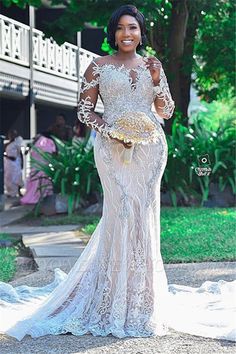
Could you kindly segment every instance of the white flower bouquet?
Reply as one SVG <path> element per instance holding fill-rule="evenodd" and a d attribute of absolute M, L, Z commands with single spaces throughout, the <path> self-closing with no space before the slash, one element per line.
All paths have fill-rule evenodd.
<path fill-rule="evenodd" d="M 134 144 L 146 144 L 156 142 L 159 136 L 157 129 L 155 125 L 149 117 L 143 112 L 127 112 L 117 119 L 114 123 L 110 129 L 109 134 L 113 137 L 122 140 L 126 143 L 132 143 L 132 147 L 128 149 L 125 148 L 123 154 L 123 162 L 127 164 L 131 162 L 134 148 Z"/>

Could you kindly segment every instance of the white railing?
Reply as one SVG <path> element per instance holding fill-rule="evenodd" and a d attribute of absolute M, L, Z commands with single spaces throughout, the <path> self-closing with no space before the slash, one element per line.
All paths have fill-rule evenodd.
<path fill-rule="evenodd" d="M 34 29 L 33 32 L 33 62 L 36 69 L 64 77 L 74 80 L 77 80 L 77 55 L 78 47 L 72 44 L 66 42 L 60 46 L 57 44 L 53 38 L 45 38 L 44 32 Z"/>
<path fill-rule="evenodd" d="M 82 77 L 87 67 L 91 61 L 97 57 L 99 56 L 95 54 L 82 48 L 79 48 L 79 59 L 80 73 L 80 77 Z"/>
<path fill-rule="evenodd" d="M 0 58 L 23 65 L 28 66 L 29 64 L 29 27 L 21 23 L 6 17 L 0 14 Z"/>
<path fill-rule="evenodd" d="M 29 53 L 29 41 L 30 27 L 0 14 L 0 59 L 5 60 L 29 67 L 29 58 L 32 54 L 34 69 L 52 74 L 72 80 L 78 80 L 77 70 L 78 66 L 78 55 L 79 57 L 80 78 L 82 76 L 90 61 L 97 56 L 93 53 L 66 42 L 63 45 L 59 46 L 53 38 L 46 38 L 44 33 L 36 29 L 33 29 L 32 44 L 33 42 L 33 53 Z"/>

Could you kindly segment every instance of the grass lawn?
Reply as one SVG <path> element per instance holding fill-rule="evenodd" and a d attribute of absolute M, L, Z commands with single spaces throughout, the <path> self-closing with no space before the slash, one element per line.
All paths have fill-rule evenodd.
<path fill-rule="evenodd" d="M 16 271 L 16 258 L 18 254 L 17 246 L 12 246 L 14 247 L 8 247 L 0 248 L 0 281 L 8 282 L 14 275 Z M 9 235 L 5 233 L 0 233 L 0 240 L 7 240 L 12 241 L 17 244 L 18 240 L 19 239 L 14 238 L 14 236 Z"/>
<path fill-rule="evenodd" d="M 213 261 L 236 261 L 236 208 L 222 208 L 180 207 L 176 208 L 170 207 L 161 207 L 161 252 L 164 263 L 194 262 Z M 88 234 L 92 234 L 98 223 L 100 217 L 75 215 L 67 216 L 45 217 L 41 219 L 41 224 L 45 225 L 76 224 L 83 228 L 82 231 Z"/>
<path fill-rule="evenodd" d="M 232 208 L 167 208 L 161 209 L 161 252 L 165 263 L 216 261 L 236 261 L 236 209 Z"/>
<path fill-rule="evenodd" d="M 49 217 L 43 217 L 41 221 L 41 225 L 43 226 L 58 225 L 67 225 L 71 224 L 80 225 L 87 225 L 95 223 L 97 224 L 98 223 L 100 219 L 98 216 L 82 215 L 76 214 L 74 214 L 70 216 L 68 215 L 60 215 Z"/>

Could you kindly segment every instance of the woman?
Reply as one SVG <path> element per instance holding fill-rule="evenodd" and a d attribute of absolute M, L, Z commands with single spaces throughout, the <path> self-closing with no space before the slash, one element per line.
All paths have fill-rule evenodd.
<path fill-rule="evenodd" d="M 111 334 L 120 338 L 129 336 L 142 337 L 168 334 L 169 327 L 185 332 L 203 336 L 233 340 L 233 335 L 225 301 L 219 295 L 218 283 L 213 283 L 214 287 L 208 287 L 208 281 L 199 289 L 172 284 L 168 286 L 160 251 L 160 184 L 167 159 L 167 144 L 162 128 L 151 111 L 151 105 L 153 100 L 158 114 L 165 119 L 171 118 L 174 106 L 163 69 L 158 59 L 152 57 L 146 61 L 135 52 L 145 41 L 144 16 L 133 6 L 126 5 L 120 8 L 113 14 L 108 26 L 108 37 L 110 45 L 118 50 L 116 54 L 97 59 L 90 64 L 84 76 L 78 115 L 79 119 L 97 131 L 94 147 L 95 159 L 104 193 L 103 215 L 85 250 L 69 273 L 53 291 L 49 284 L 47 288 L 30 289 L 32 293 L 22 295 L 28 316 L 21 322 L 15 320 L 4 332 L 21 340 L 27 333 L 34 337 L 50 334 L 70 333 L 77 335 L 89 334 L 105 336 Z M 123 141 L 111 138 L 111 128 L 117 118 L 128 112 L 131 114 L 137 111 L 144 112 L 153 122 L 160 136 L 156 143 L 133 146 Z M 99 93 L 104 103 L 104 114 L 101 119 L 93 110 Z M 31 316 L 30 306 L 37 296 L 51 292 L 44 303 L 39 298 L 36 312 Z M 122 159 L 123 153 L 132 147 L 134 149 L 131 164 L 124 164 Z M 10 313 L 8 303 L 5 313 Z M 191 310 L 191 318 L 187 317 Z"/>
<path fill-rule="evenodd" d="M 53 194 L 53 188 L 52 183 L 42 170 L 36 173 L 35 168 L 32 168 L 29 176 L 26 183 L 26 191 L 24 195 L 20 201 L 22 205 L 33 204 L 37 204 L 40 199 L 52 194 Z M 32 145 L 33 146 L 41 150 L 41 151 L 51 153 L 51 154 L 56 152 L 56 146 L 50 133 L 45 132 L 38 135 L 33 142 Z M 42 162 L 43 160 L 35 150 L 31 148 L 31 157 L 37 160 Z"/>
<path fill-rule="evenodd" d="M 8 132 L 7 136 L 9 140 L 5 146 L 4 161 L 4 182 L 6 190 L 7 196 L 12 197 L 17 197 L 20 193 L 20 189 L 23 185 L 22 174 L 22 157 L 21 148 L 23 141 L 22 137 L 20 137 L 16 130 L 13 129 Z"/>

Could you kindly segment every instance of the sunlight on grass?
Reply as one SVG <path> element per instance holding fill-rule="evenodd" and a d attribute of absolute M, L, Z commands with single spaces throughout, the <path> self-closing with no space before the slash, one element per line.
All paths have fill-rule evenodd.
<path fill-rule="evenodd" d="M 236 208 L 222 208 L 180 207 L 176 208 L 170 207 L 161 207 L 161 251 L 164 263 L 194 262 L 213 261 L 236 261 Z M 42 225 L 57 225 L 76 224 L 83 233 L 90 235 L 94 232 L 100 219 L 98 216 L 84 215 L 75 214 L 70 216 L 66 215 L 51 217 L 42 217 Z"/>
<path fill-rule="evenodd" d="M 0 281 L 4 281 L 6 282 L 12 279 L 16 272 L 16 258 L 18 254 L 18 245 L 21 239 L 21 235 L 19 234 L 9 234 L 4 232 L 0 232 L 0 241 L 5 241 L 3 240 L 11 241 L 12 243 L 12 247 L 0 247 Z"/>
<path fill-rule="evenodd" d="M 236 210 L 232 208 L 221 209 L 219 208 L 162 208 L 161 215 L 161 250 L 163 257 L 163 261 L 167 263 L 172 262 L 188 262 L 211 261 L 232 261 L 236 259 L 236 247 L 235 232 Z"/>
<path fill-rule="evenodd" d="M 16 271 L 16 262 L 15 262 L 17 254 L 18 253 L 16 249 L 11 247 L 6 247 L 8 248 L 1 248 L 0 251 L 0 281 L 9 281 L 14 275 Z"/>
<path fill-rule="evenodd" d="M 16 271 L 16 259 L 18 252 L 16 248 L 14 247 L 3 247 L 5 248 L 0 248 L 0 281 L 8 282 L 14 275 Z M 0 240 L 6 240 L 15 241 L 14 236 L 10 235 L 6 233 L 0 233 Z"/>

